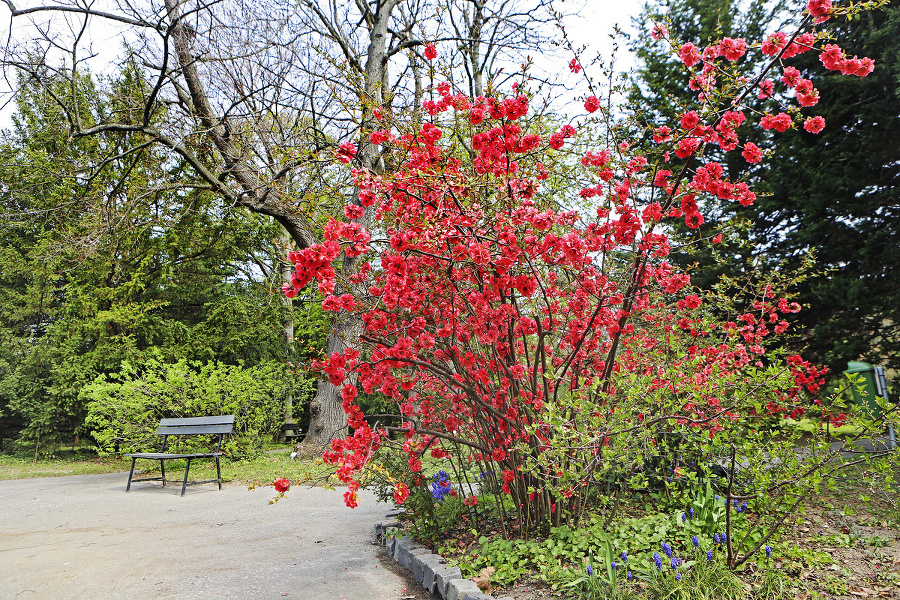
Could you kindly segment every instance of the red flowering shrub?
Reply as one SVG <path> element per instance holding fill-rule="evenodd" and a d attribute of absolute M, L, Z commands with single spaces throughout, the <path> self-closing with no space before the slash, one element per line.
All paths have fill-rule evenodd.
<path fill-rule="evenodd" d="M 528 96 L 468 99 L 451 95 L 449 84 L 436 86 L 442 100 L 425 102 L 432 120 L 405 134 L 382 134 L 402 159 L 389 175 L 353 170 L 361 204 L 374 207 L 380 233 L 374 237 L 354 223 L 329 222 L 323 244 L 289 255 L 296 268 L 289 295 L 316 278 L 326 311 L 353 315 L 362 325 L 358 341 L 317 365 L 334 385 L 343 384 L 343 405 L 353 435 L 334 441 L 324 457 L 350 487 L 347 504 L 356 504 L 356 477 L 379 448 L 388 444 L 406 455 L 407 480 L 394 485 L 394 501 L 404 503 L 412 486 L 423 486 L 422 456 L 475 464 L 486 479 L 483 485 L 511 498 L 522 531 L 578 519 L 586 495 L 601 479 L 616 476 L 640 486 L 651 468 L 709 464 L 737 452 L 735 439 L 765 444 L 767 426 L 781 415 L 802 415 L 822 386 L 824 372 L 796 357 L 782 358 L 771 345 L 788 327 L 787 316 L 798 309 L 768 281 L 737 294 L 725 288 L 704 295 L 690 287 L 690 275 L 678 271 L 665 259 L 671 250 L 664 225 L 680 220 L 694 230 L 704 225 L 700 205 L 717 201 L 751 206 L 757 197 L 745 182 L 727 180 L 720 164 L 702 159 L 703 149 L 713 145 L 758 164 L 765 153 L 745 137 L 752 129 L 739 102 L 759 84 L 727 79 L 727 65 L 744 59 L 750 46 L 745 40 L 726 39 L 701 51 L 691 43 L 674 49 L 687 68 L 700 64 L 697 109 L 683 112 L 678 123 L 654 129 L 655 154 L 629 156 L 629 143 L 597 144 L 580 153 L 580 198 L 592 208 L 568 211 L 556 197 L 559 189 L 546 186 L 548 164 L 590 142 L 590 127 L 564 126 L 550 135 L 528 129 Z M 405 422 L 399 427 L 371 430 L 356 402 L 359 390 L 392 398 Z M 340 287 L 355 293 L 334 294 L 336 274 L 330 263 L 342 253 L 368 257 L 365 267 Z M 743 497 L 776 502 L 794 492 L 768 475 L 750 484 Z M 788 71 L 783 71 L 802 107 L 819 97 L 810 81 Z M 788 130 L 799 107 L 759 118 L 762 129 Z M 762 54 L 785 57 L 790 37 L 774 35 L 762 43 Z M 795 477 L 797 460 L 779 454 L 779 477 Z M 828 67 L 844 55 L 826 45 Z M 821 117 L 810 117 L 806 130 L 821 131 Z M 601 108 L 593 95 L 584 105 L 589 113 Z M 762 469 L 758 453 L 740 460 Z M 795 53 L 808 50 L 815 38 L 803 38 Z M 869 67 L 848 66 L 855 75 Z M 809 10 L 825 10 L 822 1 Z M 470 145 L 460 152 L 460 138 Z M 474 495 L 464 503 L 476 507 Z"/>

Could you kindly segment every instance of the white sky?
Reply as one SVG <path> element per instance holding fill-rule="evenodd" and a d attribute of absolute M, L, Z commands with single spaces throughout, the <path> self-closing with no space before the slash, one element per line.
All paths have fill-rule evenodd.
<path fill-rule="evenodd" d="M 612 57 L 614 25 L 618 24 L 623 31 L 631 32 L 631 18 L 639 13 L 645 0 L 582 0 L 585 6 L 576 16 L 566 19 L 565 23 L 571 44 L 579 51 L 584 47 L 581 60 L 587 65 L 599 53 L 607 65 Z M 88 32 L 91 42 L 90 49 L 97 55 L 89 63 L 91 71 L 96 74 L 109 74 L 113 69 L 108 66 L 115 62 L 122 47 L 122 37 L 119 29 L 106 20 L 93 19 Z M 14 107 L 10 99 L 10 88 L 7 82 L 0 77 L 0 129 L 8 129 L 11 125 L 11 117 Z M 619 48 L 615 58 L 615 71 L 628 71 L 633 62 L 623 40 L 619 40 Z M 5 43 L 9 38 L 9 13 L 5 6 L 0 2 L 0 37 Z M 577 1 L 556 0 L 557 10 L 572 11 Z M 17 0 L 16 5 L 19 9 L 46 3 L 41 0 Z M 598 69 L 589 68 L 588 74 L 596 79 L 603 77 Z M 60 21 L 61 35 L 69 35 L 68 27 Z M 564 65 L 548 65 L 544 69 L 565 69 Z M 43 14 L 38 14 L 38 20 L 44 19 Z M 24 25 L 22 18 L 15 22 Z"/>

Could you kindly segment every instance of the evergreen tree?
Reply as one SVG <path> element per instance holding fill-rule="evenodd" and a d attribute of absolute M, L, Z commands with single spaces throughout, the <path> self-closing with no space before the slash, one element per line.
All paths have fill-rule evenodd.
<path fill-rule="evenodd" d="M 798 128 L 769 137 L 766 147 L 775 157 L 764 170 L 754 169 L 735 151 L 720 160 L 732 179 L 752 178 L 754 187 L 762 192 L 753 207 L 731 206 L 708 211 L 706 228 L 744 221 L 750 228 L 750 246 L 724 249 L 728 262 L 717 260 L 709 253 L 680 254 L 679 260 L 698 264 L 696 283 L 708 285 L 721 274 L 736 274 L 753 268 L 789 271 L 800 268 L 809 254 L 813 257 L 811 276 L 798 285 L 798 299 L 806 308 L 796 316 L 800 334 L 793 349 L 840 372 L 848 360 L 862 359 L 900 367 L 900 334 L 896 317 L 900 309 L 900 239 L 900 206 L 897 188 L 900 165 L 898 98 L 900 91 L 900 3 L 893 1 L 882 11 L 865 13 L 853 20 L 834 18 L 826 24 L 828 31 L 840 38 L 848 55 L 870 56 L 876 63 L 875 71 L 866 78 L 848 77 L 834 70 L 815 79 L 821 100 L 803 113 L 823 115 L 828 126 L 817 136 Z M 748 12 L 739 12 L 738 3 L 680 0 L 672 4 L 671 38 L 695 43 L 723 35 L 761 40 L 760 33 L 778 30 L 777 12 L 751 4 Z M 637 71 L 631 101 L 642 103 L 642 120 L 652 124 L 654 114 L 676 115 L 687 75 L 660 47 L 642 38 L 632 42 L 641 63 Z M 817 52 L 811 52 L 785 61 L 805 73 L 821 70 Z M 648 5 L 639 21 L 645 24 L 662 19 L 662 5 Z M 778 98 L 752 101 L 757 109 L 772 111 Z M 780 68 L 776 66 L 772 78 L 780 78 Z"/>
<path fill-rule="evenodd" d="M 142 147 L 120 132 L 72 138 L 57 105 L 46 97 L 43 88 L 25 83 L 19 97 L 14 131 L 7 132 L 0 149 L 0 198 L 4 223 L 0 235 L 0 434 L 6 437 L 21 429 L 27 438 L 41 440 L 60 430 L 79 430 L 85 414 L 79 391 L 99 374 L 117 372 L 123 360 L 138 366 L 151 357 L 171 362 L 183 358 L 248 364 L 291 358 L 280 327 L 290 309 L 282 303 L 277 272 L 267 281 L 254 262 L 270 264 L 282 253 L 273 243 L 279 233 L 271 219 L 227 206 L 220 197 L 203 188 L 187 189 L 177 184 L 183 177 L 184 164 L 151 147 Z M 131 90 L 144 84 L 135 70 L 127 69 L 105 89 L 100 89 L 88 75 L 77 78 L 81 110 L 78 116 L 86 127 L 113 111 L 122 117 L 132 110 Z M 318 311 L 312 317 L 314 339 L 324 335 Z"/>

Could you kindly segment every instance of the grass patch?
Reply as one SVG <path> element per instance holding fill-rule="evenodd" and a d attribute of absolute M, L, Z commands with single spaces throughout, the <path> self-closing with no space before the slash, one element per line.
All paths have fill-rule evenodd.
<path fill-rule="evenodd" d="M 131 463 L 117 457 L 108 457 L 102 458 L 94 457 L 73 459 L 61 457 L 49 458 L 41 458 L 35 461 L 31 458 L 27 458 L 11 455 L 0 455 L 0 480 L 22 479 L 29 478 L 100 474 L 120 472 L 128 470 Z"/>
<path fill-rule="evenodd" d="M 286 477 L 296 484 L 334 484 L 336 480 L 328 477 L 331 468 L 317 460 L 290 460 L 291 448 L 281 448 L 262 453 L 250 459 L 233 460 L 223 457 L 221 461 L 222 474 L 224 481 L 245 485 L 265 484 L 279 478 Z M 127 472 L 131 465 L 130 459 L 118 457 L 95 457 L 82 452 L 65 451 L 49 456 L 40 456 L 36 459 L 22 455 L 0 455 L 0 480 Z M 208 459 L 192 460 L 190 479 L 215 479 L 215 461 Z M 179 482 L 185 467 L 185 460 L 171 460 L 166 462 L 167 479 Z M 145 473 L 159 473 L 159 462 L 139 459 L 136 468 Z"/>

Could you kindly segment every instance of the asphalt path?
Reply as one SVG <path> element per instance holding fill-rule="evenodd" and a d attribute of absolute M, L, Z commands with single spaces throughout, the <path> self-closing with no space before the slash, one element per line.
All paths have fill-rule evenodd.
<path fill-rule="evenodd" d="M 0 598 L 28 599 L 183 598 L 286 598 L 340 600 L 400 599 L 408 596 L 408 578 L 386 559 L 384 551 L 374 544 L 373 527 L 391 508 L 361 491 L 358 509 L 345 508 L 341 489 L 293 488 L 283 500 L 271 505 L 272 487 L 251 491 L 237 484 L 227 485 L 220 492 L 214 484 L 191 486 L 181 498 L 179 485 L 161 486 L 159 482 L 133 484 L 130 493 L 124 492 L 128 473 L 0 481 Z"/>

